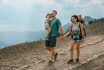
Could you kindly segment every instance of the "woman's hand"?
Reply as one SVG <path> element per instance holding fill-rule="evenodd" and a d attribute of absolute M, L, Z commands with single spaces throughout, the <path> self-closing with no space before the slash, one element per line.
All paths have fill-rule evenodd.
<path fill-rule="evenodd" d="M 82 43 L 84 43 L 84 38 L 82 38 Z"/>

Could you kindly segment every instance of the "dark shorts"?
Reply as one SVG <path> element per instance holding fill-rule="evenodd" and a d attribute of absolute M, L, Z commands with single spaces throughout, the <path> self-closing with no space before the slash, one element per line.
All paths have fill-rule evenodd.
<path fill-rule="evenodd" d="M 82 39 L 81 35 L 73 35 L 71 36 L 74 41 L 81 41 Z"/>
<path fill-rule="evenodd" d="M 48 47 L 55 47 L 56 45 L 56 41 L 57 37 L 55 36 L 51 36 L 47 39 L 49 40 L 45 40 L 45 46 Z"/>

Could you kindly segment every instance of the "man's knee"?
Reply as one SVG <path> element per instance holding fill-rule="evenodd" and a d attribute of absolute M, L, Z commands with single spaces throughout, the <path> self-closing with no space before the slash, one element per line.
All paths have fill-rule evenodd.
<path fill-rule="evenodd" d="M 46 50 L 50 51 L 52 50 L 48 47 L 47 46 Z"/>

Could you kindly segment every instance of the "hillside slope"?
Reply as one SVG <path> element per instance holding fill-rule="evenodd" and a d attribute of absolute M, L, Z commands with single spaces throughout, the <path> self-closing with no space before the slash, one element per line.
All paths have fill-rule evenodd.
<path fill-rule="evenodd" d="M 69 68 L 75 66 L 78 64 L 67 65 L 66 62 L 70 59 L 69 54 L 70 44 L 70 40 L 69 38 L 65 38 L 63 41 L 59 39 L 58 40 L 57 44 L 56 51 L 59 52 L 58 62 L 57 60 L 54 65 L 47 67 L 49 66 L 46 66 L 48 56 L 49 56 L 44 46 L 44 41 L 40 41 L 32 42 L 25 43 L 11 46 L 1 49 L 0 50 L 0 70 L 66 70 L 71 69 Z M 81 50 L 81 55 L 80 62 L 86 61 L 88 59 L 93 57 L 93 56 L 98 54 L 104 52 L 104 33 L 103 29 L 104 27 L 104 23 L 102 22 L 97 22 L 97 23 L 86 26 L 87 36 L 87 38 L 85 40 L 85 47 L 82 47 Z M 82 66 L 82 70 L 84 70 L 83 68 Z M 79 68 L 76 70 L 80 70 Z M 102 69 L 97 69 L 100 70 Z M 85 70 L 87 70 L 86 68 Z"/>

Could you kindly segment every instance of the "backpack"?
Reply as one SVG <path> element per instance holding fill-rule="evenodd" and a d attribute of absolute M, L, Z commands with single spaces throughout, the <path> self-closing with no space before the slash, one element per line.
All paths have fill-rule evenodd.
<path fill-rule="evenodd" d="M 85 27 L 83 27 L 84 32 L 84 36 L 87 36 L 86 33 Z"/>

